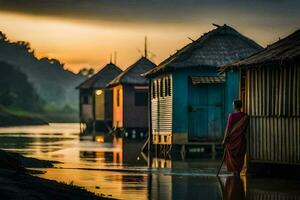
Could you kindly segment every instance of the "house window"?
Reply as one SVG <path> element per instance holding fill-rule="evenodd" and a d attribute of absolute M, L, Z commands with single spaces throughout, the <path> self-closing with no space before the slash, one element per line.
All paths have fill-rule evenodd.
<path fill-rule="evenodd" d="M 117 107 L 121 106 L 120 105 L 120 97 L 121 93 L 120 95 L 121 91 L 120 89 L 117 89 Z"/>
<path fill-rule="evenodd" d="M 146 91 L 135 91 L 135 106 L 147 106 L 148 104 L 148 92 Z"/>
<path fill-rule="evenodd" d="M 152 98 L 155 99 L 156 97 L 156 93 L 155 89 L 156 85 L 155 83 L 157 82 L 153 81 L 152 84 Z"/>
<path fill-rule="evenodd" d="M 167 80 L 168 80 L 168 96 L 171 96 L 171 86 L 172 88 L 171 83 L 171 79 L 169 76 Z"/>
<path fill-rule="evenodd" d="M 164 83 L 163 85 L 163 79 L 161 79 L 160 82 L 160 97 L 163 97 L 163 87 Z"/>
<path fill-rule="evenodd" d="M 157 98 L 159 97 L 159 89 L 160 81 L 158 79 L 156 82 L 156 92 L 155 90 Z"/>
<path fill-rule="evenodd" d="M 168 92 L 169 88 L 168 79 L 170 78 L 165 78 L 164 81 L 165 90 L 164 91 L 164 96 L 168 96 Z"/>
<path fill-rule="evenodd" d="M 85 95 L 84 97 L 83 95 L 83 104 L 89 104 L 90 103 L 89 100 L 90 99 L 89 96 Z"/>

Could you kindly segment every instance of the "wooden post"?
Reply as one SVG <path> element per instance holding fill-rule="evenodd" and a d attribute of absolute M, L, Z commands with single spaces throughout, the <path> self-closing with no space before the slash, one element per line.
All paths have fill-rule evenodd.
<path fill-rule="evenodd" d="M 186 154 L 186 148 L 184 143 L 181 147 L 181 155 L 183 160 L 185 160 Z"/>
<path fill-rule="evenodd" d="M 216 156 L 216 146 L 214 142 L 212 145 L 212 159 L 215 160 Z"/>
<path fill-rule="evenodd" d="M 152 151 L 151 150 L 152 140 L 152 118 L 151 109 L 152 111 L 151 102 L 152 94 L 151 92 L 152 84 L 150 80 L 148 90 L 148 152 Z"/>
<path fill-rule="evenodd" d="M 80 132 L 80 136 L 82 133 L 81 126 L 82 124 L 80 120 L 79 124 L 80 126 L 79 125 Z"/>
<path fill-rule="evenodd" d="M 92 106 L 93 112 L 92 110 L 93 114 L 93 119 L 92 124 L 93 128 L 92 132 L 93 138 L 94 140 L 96 133 L 95 129 L 96 117 L 96 104 L 95 97 L 96 99 L 95 90 L 92 90 Z"/>

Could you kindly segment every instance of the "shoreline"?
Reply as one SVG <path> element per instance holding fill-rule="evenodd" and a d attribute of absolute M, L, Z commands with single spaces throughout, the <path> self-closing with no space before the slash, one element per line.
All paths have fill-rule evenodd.
<path fill-rule="evenodd" d="M 6 107 L 0 105 L 0 127 L 22 126 L 41 125 L 49 125 L 49 123 L 55 123 L 53 122 L 64 123 L 79 123 L 79 121 L 78 116 L 76 111 L 64 112 L 63 110 L 59 111 L 44 111 L 36 112 L 23 110 L 14 108 L 10 108 Z"/>
<path fill-rule="evenodd" d="M 88 191 L 84 188 L 79 186 L 74 185 L 71 183 L 67 184 L 52 180 L 45 179 L 31 175 L 34 174 L 40 173 L 43 171 L 27 169 L 28 168 L 46 168 L 50 168 L 54 167 L 55 161 L 41 160 L 33 158 L 26 157 L 21 155 L 17 153 L 12 153 L 0 150 L 0 197 L 4 199 L 26 199 L 30 200 L 41 199 L 50 200 L 54 199 L 61 200 L 68 199 L 71 197 L 76 200 L 84 199 L 99 200 L 111 199 L 113 198 L 102 197 Z"/>
<path fill-rule="evenodd" d="M 5 111 L 0 108 L 0 127 L 20 126 L 25 125 L 48 125 L 49 123 L 44 120 L 40 118 L 35 116 L 19 115 Z"/>

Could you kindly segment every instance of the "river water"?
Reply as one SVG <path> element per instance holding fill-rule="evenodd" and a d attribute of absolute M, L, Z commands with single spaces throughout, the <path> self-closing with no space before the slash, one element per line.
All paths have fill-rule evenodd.
<path fill-rule="evenodd" d="M 128 140 L 124 142 L 121 138 L 116 138 L 106 141 L 100 136 L 94 141 L 88 139 L 82 140 L 79 139 L 79 124 L 51 124 L 48 126 L 28 126 L 0 128 L 0 148 L 11 151 L 20 153 L 24 155 L 41 159 L 53 160 L 61 162 L 55 165 L 55 168 L 45 169 L 41 169 L 46 172 L 39 176 L 50 179 L 81 186 L 100 195 L 111 196 L 118 199 L 160 199 L 164 200 L 175 199 L 192 199 L 215 200 L 228 199 L 232 200 L 247 199 L 273 200 L 282 199 L 300 199 L 300 183 L 297 181 L 293 181 L 269 179 L 247 179 L 244 177 L 237 179 L 225 174 L 221 175 L 221 178 L 216 178 L 215 173 L 220 161 L 195 157 L 190 159 L 153 158 L 149 159 L 146 155 L 141 155 L 140 150 L 144 141 L 132 140 Z"/>

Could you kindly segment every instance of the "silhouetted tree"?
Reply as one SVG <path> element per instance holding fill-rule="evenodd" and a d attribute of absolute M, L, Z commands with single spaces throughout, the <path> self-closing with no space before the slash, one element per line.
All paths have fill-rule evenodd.
<path fill-rule="evenodd" d="M 36 111 L 40 110 L 42 106 L 42 102 L 38 96 L 36 92 L 32 86 L 28 81 L 26 75 L 21 72 L 17 70 L 13 66 L 3 62 L 0 62 L 0 104 L 4 106 L 9 106 L 18 107 L 27 110 L 31 110 Z"/>
<path fill-rule="evenodd" d="M 21 41 L 13 42 L 7 39 L 6 35 L 2 32 L 0 32 L 0 60 L 15 66 L 18 70 L 22 72 L 27 76 L 28 80 L 33 86 L 35 88 L 38 95 L 49 104 L 52 103 L 58 107 L 62 107 L 66 104 L 70 105 L 73 109 L 78 107 L 78 94 L 75 88 L 85 77 L 80 74 L 74 74 L 74 73 L 64 69 L 64 64 L 59 61 L 60 60 L 45 57 L 45 58 L 38 59 L 34 54 L 34 50 L 33 50 L 28 42 Z"/>
<path fill-rule="evenodd" d="M 87 69 L 89 68 L 83 68 L 77 73 L 79 74 L 86 77 L 90 77 L 95 74 L 95 70 L 92 68 Z"/>
<path fill-rule="evenodd" d="M 6 41 L 4 42 L 8 41 L 7 38 L 7 37 L 1 30 L 0 33 L 0 40 L 2 41 Z"/>

